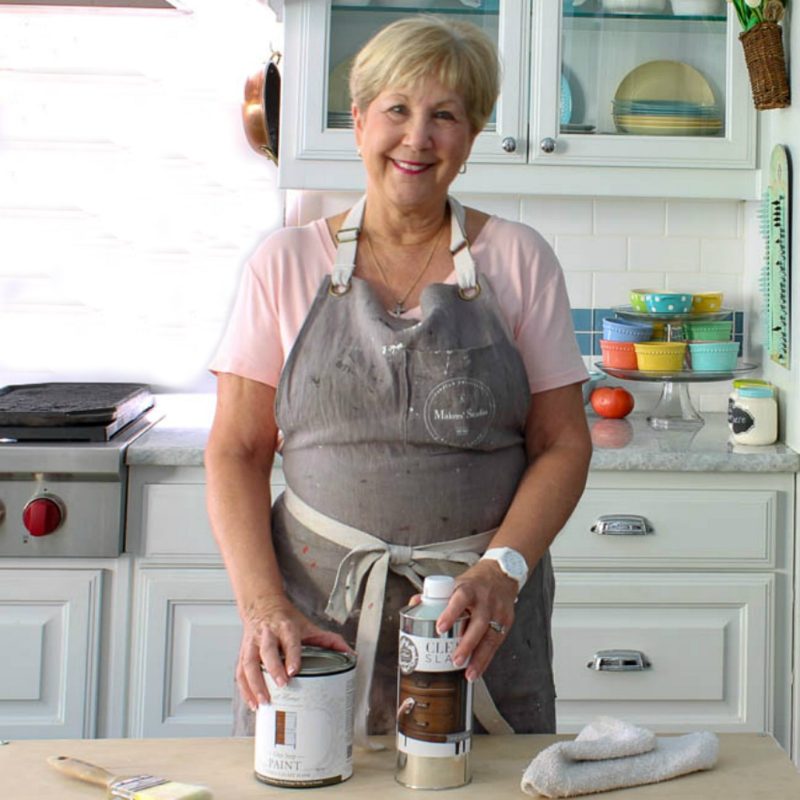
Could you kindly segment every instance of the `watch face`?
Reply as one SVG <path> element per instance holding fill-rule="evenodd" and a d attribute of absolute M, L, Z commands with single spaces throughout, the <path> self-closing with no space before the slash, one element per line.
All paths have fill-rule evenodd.
<path fill-rule="evenodd" d="M 509 575 L 519 580 L 524 578 L 527 573 L 527 565 L 522 555 L 515 551 L 509 550 L 502 555 L 502 563 Z"/>

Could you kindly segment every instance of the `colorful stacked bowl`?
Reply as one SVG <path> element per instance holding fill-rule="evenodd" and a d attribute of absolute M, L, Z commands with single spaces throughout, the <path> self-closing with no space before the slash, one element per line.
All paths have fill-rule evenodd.
<path fill-rule="evenodd" d="M 634 289 L 630 291 L 629 297 L 632 308 L 636 311 L 646 313 L 648 310 L 645 300 L 645 295 L 647 294 L 656 292 L 658 290 L 650 289 Z"/>
<path fill-rule="evenodd" d="M 693 294 L 692 293 L 659 291 L 657 292 L 649 292 L 645 294 L 645 303 L 647 311 L 651 313 L 668 314 L 672 313 L 679 314 L 689 313 L 692 307 Z"/>
<path fill-rule="evenodd" d="M 723 372 L 735 369 L 739 353 L 739 343 L 728 341 L 715 341 L 713 342 L 689 342 L 689 347 L 691 370 L 700 372 L 707 371 Z"/>
<path fill-rule="evenodd" d="M 637 357 L 635 349 L 637 345 L 633 342 L 615 341 L 609 341 L 601 339 L 600 344 L 602 355 L 602 362 L 604 366 L 620 369 L 633 370 L 637 370 Z"/>
<path fill-rule="evenodd" d="M 698 313 L 717 312 L 721 309 L 723 296 L 722 292 L 704 292 L 693 294 L 691 313 Z"/>
<path fill-rule="evenodd" d="M 699 321 L 686 321 L 683 325 L 685 336 L 689 341 L 730 341 L 732 336 L 733 328 L 733 324 L 732 320 L 711 320 Z"/>
<path fill-rule="evenodd" d="M 634 344 L 638 370 L 642 371 L 665 372 L 677 372 L 683 369 L 684 361 L 687 347 L 686 342 L 643 342 Z"/>
<path fill-rule="evenodd" d="M 603 338 L 607 341 L 626 342 L 647 341 L 651 339 L 653 330 L 652 324 L 645 321 L 632 321 L 615 317 L 603 319 Z"/>

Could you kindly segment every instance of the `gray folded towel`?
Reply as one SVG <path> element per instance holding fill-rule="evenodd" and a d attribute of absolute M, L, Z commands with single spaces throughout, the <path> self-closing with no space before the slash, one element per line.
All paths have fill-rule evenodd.
<path fill-rule="evenodd" d="M 536 756 L 526 769 L 521 782 L 521 789 L 528 794 L 549 797 L 568 797 L 667 780 L 694 771 L 713 768 L 718 758 L 718 738 L 711 732 L 702 732 L 676 737 L 657 737 L 650 731 L 623 721 L 602 716 L 586 726 L 573 741 L 559 742 L 545 749 Z"/>

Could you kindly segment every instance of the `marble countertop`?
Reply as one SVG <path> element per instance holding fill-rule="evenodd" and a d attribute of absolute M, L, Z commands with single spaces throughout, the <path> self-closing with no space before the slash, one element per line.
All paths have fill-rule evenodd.
<path fill-rule="evenodd" d="M 800 455 L 783 444 L 758 447 L 735 445 L 730 441 L 725 415 L 720 413 L 705 413 L 705 424 L 696 430 L 678 430 L 656 431 L 648 425 L 645 414 L 633 414 L 622 420 L 606 420 L 589 413 L 588 418 L 594 446 L 591 468 L 598 471 L 685 471 L 708 472 L 795 472 L 800 470 Z M 202 466 L 204 450 L 214 411 L 214 396 L 203 394 L 189 395 L 157 395 L 155 408 L 164 416 L 153 428 L 133 442 L 127 449 L 126 464 L 133 466 Z"/>

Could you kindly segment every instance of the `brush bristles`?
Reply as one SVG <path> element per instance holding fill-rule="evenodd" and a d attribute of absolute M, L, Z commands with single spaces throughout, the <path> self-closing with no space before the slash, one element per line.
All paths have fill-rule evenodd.
<path fill-rule="evenodd" d="M 213 800 L 212 793 L 206 787 L 168 781 L 160 784 L 132 791 L 128 790 L 112 788 L 110 797 L 128 800 Z"/>

